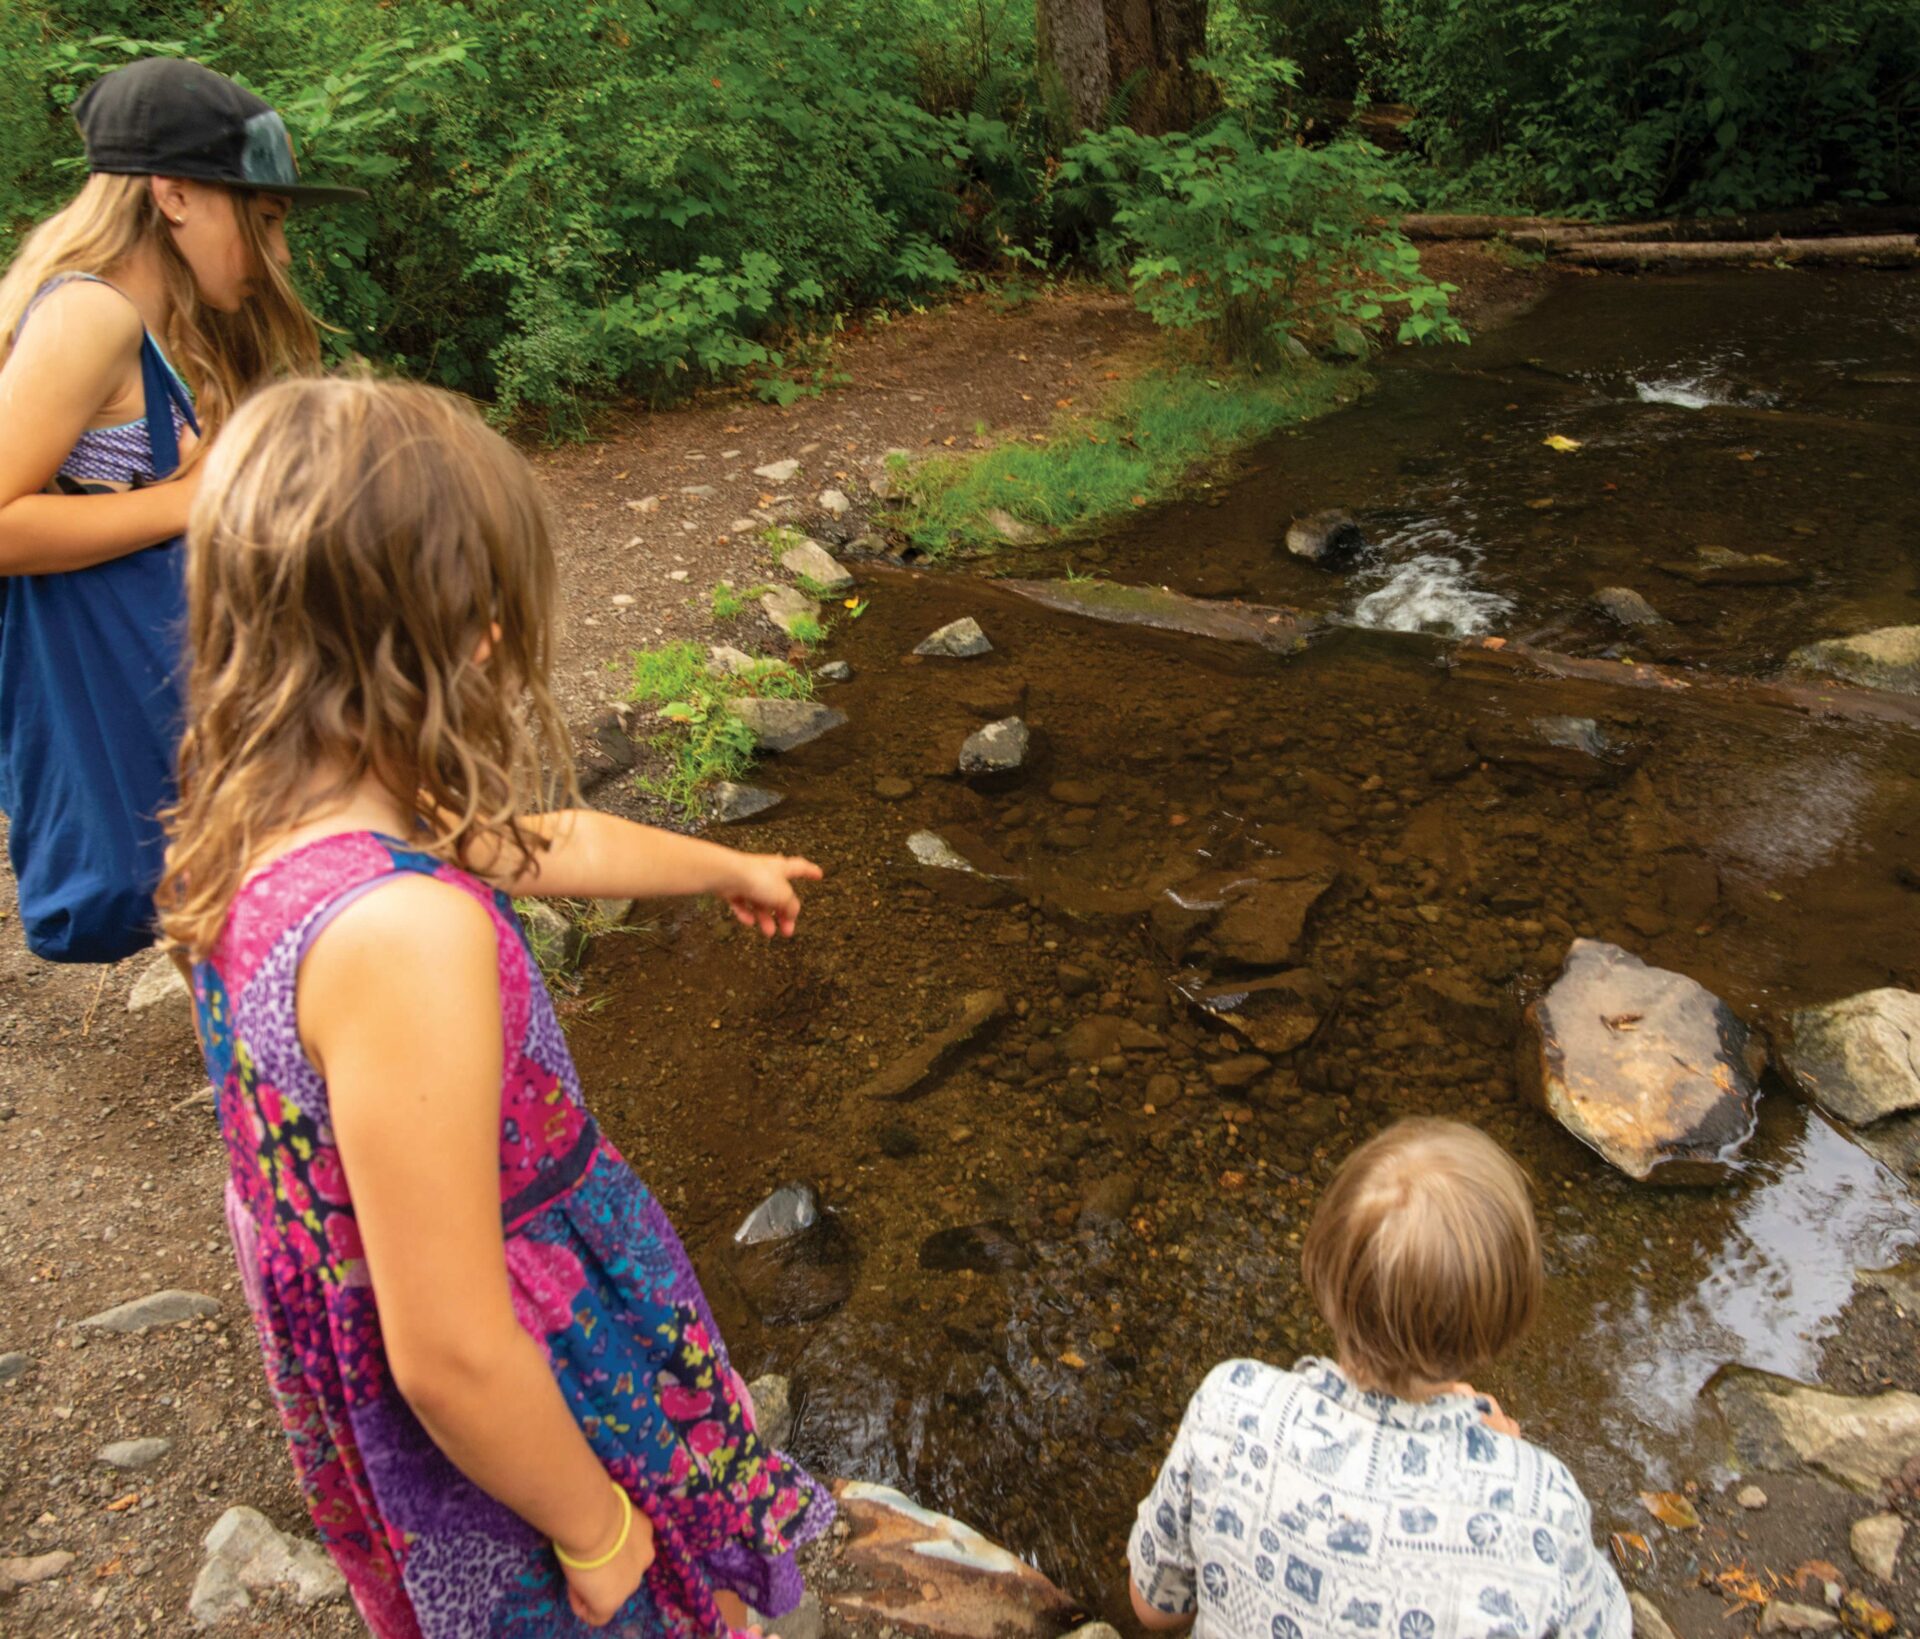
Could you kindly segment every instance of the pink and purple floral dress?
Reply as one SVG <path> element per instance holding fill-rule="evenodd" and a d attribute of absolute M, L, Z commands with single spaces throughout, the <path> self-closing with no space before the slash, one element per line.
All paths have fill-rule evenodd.
<path fill-rule="evenodd" d="M 231 1163 L 226 1209 L 269 1377 L 313 1520 L 377 1639 L 524 1639 L 593 1634 L 704 1639 L 725 1631 L 713 1592 L 728 1589 L 769 1615 L 792 1607 L 802 1590 L 792 1551 L 828 1525 L 832 1502 L 799 1465 L 764 1444 L 690 1264 L 663 1210 L 586 1113 L 563 1035 L 509 902 L 473 877 L 395 840 L 363 832 L 326 837 L 276 859 L 241 887 L 219 943 L 195 976 L 200 1033 Z M 589 1629 L 572 1615 L 552 1549 L 532 1528 L 465 1478 L 435 1446 L 394 1386 L 323 1082 L 299 1044 L 294 1001 L 298 965 L 316 937 L 347 904 L 411 872 L 461 887 L 489 908 L 496 927 L 506 1070 L 501 1100 L 500 1191 L 508 1273 L 518 1321 L 540 1344 L 593 1449 L 654 1524 L 658 1556 L 641 1589 L 608 1628 Z"/>

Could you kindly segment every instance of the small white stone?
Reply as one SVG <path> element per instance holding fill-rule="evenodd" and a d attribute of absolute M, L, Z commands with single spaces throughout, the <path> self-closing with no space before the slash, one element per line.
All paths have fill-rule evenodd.
<path fill-rule="evenodd" d="M 638 513 L 646 514 L 654 512 L 659 506 L 661 497 L 656 494 L 633 500 L 629 500 L 626 504 L 627 508 Z"/>
<path fill-rule="evenodd" d="M 788 458 L 757 467 L 753 470 L 755 475 L 777 484 L 785 483 L 792 479 L 799 469 L 800 463 L 797 459 Z"/>
<path fill-rule="evenodd" d="M 838 488 L 829 488 L 820 492 L 817 498 L 817 504 L 824 510 L 836 517 L 844 516 L 851 509 L 851 502 L 848 496 Z"/>
<path fill-rule="evenodd" d="M 153 957 L 135 982 L 129 996 L 128 1007 L 131 1012 L 140 1012 L 177 998 L 191 1002 L 191 989 L 171 955 L 161 954 Z"/>
<path fill-rule="evenodd" d="M 147 1467 L 158 1461 L 171 1450 L 172 1441 L 163 1437 L 148 1437 L 114 1442 L 102 1448 L 97 1454 L 98 1460 L 110 1466 L 122 1469 L 139 1469 Z"/>
<path fill-rule="evenodd" d="M 1894 1579 L 1899 1552 L 1906 1532 L 1906 1523 L 1898 1514 L 1881 1513 L 1855 1521 L 1850 1532 L 1850 1546 L 1855 1559 L 1882 1583 L 1891 1583 Z"/>
<path fill-rule="evenodd" d="M 611 596 L 610 603 L 617 608 L 625 608 L 633 606 L 636 600 L 632 594 L 619 593 Z"/>
<path fill-rule="evenodd" d="M 1750 1484 L 1743 1487 L 1736 1493 L 1735 1501 L 1741 1508 L 1751 1511 L 1758 1511 L 1768 1506 L 1769 1499 L 1767 1493 L 1758 1485 Z"/>
<path fill-rule="evenodd" d="M 668 571 L 667 577 L 671 582 L 682 583 L 687 582 L 689 578 L 689 571 L 682 569 Z"/>
<path fill-rule="evenodd" d="M 729 532 L 733 534 L 742 534 L 750 532 L 759 526 L 759 521 L 752 517 L 735 518 L 729 525 Z"/>
<path fill-rule="evenodd" d="M 721 458 L 725 460 L 732 460 L 740 458 L 744 452 L 739 449 L 732 449 L 721 452 Z"/>

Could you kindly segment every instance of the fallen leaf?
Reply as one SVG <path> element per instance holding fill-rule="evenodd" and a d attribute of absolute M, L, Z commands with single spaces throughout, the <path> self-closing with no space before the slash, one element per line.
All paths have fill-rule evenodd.
<path fill-rule="evenodd" d="M 1135 507 L 1144 507 L 1147 503 L 1146 496 L 1137 494 L 1130 497 L 1130 504 Z"/>
<path fill-rule="evenodd" d="M 1547 510 L 1553 507 L 1555 503 L 1553 498 L 1547 497 L 1528 501 L 1526 504 L 1529 509 L 1539 511 Z"/>
<path fill-rule="evenodd" d="M 1690 1530 L 1699 1528 L 1701 1523 L 1698 1514 L 1685 1496 L 1674 1492 L 1641 1492 L 1638 1497 L 1643 1506 L 1660 1522 L 1675 1530 Z"/>
<path fill-rule="evenodd" d="M 105 1504 L 105 1511 L 114 1512 L 122 1512 L 135 1506 L 141 1500 L 138 1491 L 132 1491 Z"/>
<path fill-rule="evenodd" d="M 1056 400 L 1056 407 L 1062 409 L 1072 407 L 1074 400 L 1070 397 L 1064 397 Z"/>
<path fill-rule="evenodd" d="M 1568 453 L 1582 448 L 1581 441 L 1561 434 L 1552 434 L 1543 439 L 1543 444 L 1561 453 Z"/>
<path fill-rule="evenodd" d="M 1738 452 L 1736 458 L 1743 462 L 1755 462 L 1759 457 L 1759 452 L 1752 450 Z"/>
<path fill-rule="evenodd" d="M 1810 1559 L 1801 1563 L 1792 1574 L 1791 1583 L 1801 1593 L 1816 1597 L 1823 1597 L 1826 1584 L 1830 1583 L 1843 1587 L 1848 1580 L 1832 1562 L 1820 1559 Z"/>
<path fill-rule="evenodd" d="M 1857 1590 L 1846 1594 L 1842 1601 L 1840 1613 L 1844 1624 L 1851 1632 L 1864 1635 L 1871 1639 L 1880 1639 L 1894 1632 L 1897 1624 L 1894 1614 Z"/>
<path fill-rule="evenodd" d="M 1087 1369 L 1088 1362 L 1077 1352 L 1073 1350 L 1069 1350 L 1062 1353 L 1058 1358 L 1060 1363 L 1076 1371 L 1083 1371 Z"/>
<path fill-rule="evenodd" d="M 1229 1191 L 1236 1191 L 1245 1187 L 1247 1181 L 1246 1176 L 1243 1172 L 1229 1170 L 1222 1173 L 1220 1179 L 1220 1188 Z"/>
<path fill-rule="evenodd" d="M 1651 1549 L 1643 1535 L 1630 1532 L 1615 1532 L 1610 1537 L 1610 1550 L 1617 1564 L 1624 1570 L 1637 1570 L 1649 1567 L 1652 1562 Z"/>

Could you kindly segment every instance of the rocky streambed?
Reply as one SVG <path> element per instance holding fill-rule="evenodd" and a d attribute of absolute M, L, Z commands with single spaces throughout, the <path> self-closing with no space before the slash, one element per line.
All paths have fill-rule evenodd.
<path fill-rule="evenodd" d="M 743 1367 L 791 1379 L 798 1450 L 823 1471 L 889 1486 L 980 1526 L 1098 1609 L 1123 1612 L 1123 1530 L 1200 1375 L 1236 1352 L 1284 1361 L 1324 1343 L 1296 1275 L 1299 1241 L 1322 1182 L 1357 1139 L 1406 1112 L 1470 1119 L 1519 1154 L 1537 1180 L 1553 1290 L 1538 1336 L 1486 1385 L 1581 1476 L 1628 1583 L 1652 1593 L 1684 1639 L 1726 1631 L 1723 1614 L 1875 1632 L 1920 1610 L 1895 1533 L 1920 1481 L 1914 1284 L 1914 991 L 1920 991 L 1920 700 L 1889 688 L 1884 641 L 1851 676 L 1797 650 L 1895 624 L 1916 582 L 1895 541 L 1898 476 L 1859 453 L 1908 436 L 1884 389 L 1842 391 L 1859 358 L 1822 362 L 1811 407 L 1790 392 L 1815 326 L 1742 329 L 1797 296 L 1737 278 L 1717 287 L 1729 344 L 1700 328 L 1714 300 L 1691 282 L 1635 295 L 1656 353 L 1688 332 L 1708 371 L 1763 385 L 1692 406 L 1615 387 L 1681 368 L 1593 325 L 1599 297 L 1579 287 L 1498 352 L 1416 363 L 1361 406 L 1263 452 L 1235 485 L 1073 553 L 1106 578 L 1055 580 L 1038 556 L 1004 564 L 1021 586 L 857 563 L 865 614 L 838 627 L 808 736 L 787 735 L 754 778 L 783 797 L 755 820 L 749 841 L 825 863 L 798 941 L 766 947 L 707 915 L 637 912 L 637 935 L 597 943 L 572 1033 L 595 1107 L 681 1222 Z M 1333 576 L 1286 552 L 1286 522 L 1328 499 L 1301 459 L 1321 455 L 1370 544 Z M 1480 539 L 1443 574 L 1379 523 L 1412 484 Z M 1468 595 L 1416 620 L 1370 619 L 1366 600 L 1408 566 Z M 1851 318 L 1920 351 L 1912 285 L 1862 284 Z M 776 1190 L 802 1232 L 736 1244 L 734 1230 Z M 1836 1478 L 1833 1428 L 1871 1427 L 1872 1465 Z M 1815 319 L 1846 303 L 1826 282 L 1796 288 Z M 1670 479 L 1700 469 L 1694 492 L 1635 490 L 1639 472 Z M 1873 1400 L 1806 1403 L 1794 1381 Z M 1733 559 L 1795 564 L 1792 577 L 1747 574 Z M 1576 448 L 1541 447 L 1549 419 Z"/>

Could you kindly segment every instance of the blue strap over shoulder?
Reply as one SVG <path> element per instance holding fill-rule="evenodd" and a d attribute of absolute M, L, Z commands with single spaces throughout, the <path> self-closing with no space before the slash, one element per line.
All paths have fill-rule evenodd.
<path fill-rule="evenodd" d="M 149 946 L 155 937 L 154 893 L 163 866 L 164 838 L 159 816 L 175 795 L 175 756 L 182 721 L 185 618 L 184 541 L 176 538 L 100 564 L 68 572 L 0 578 L 0 802 L 10 819 L 9 850 L 18 885 L 21 920 L 31 950 L 49 960 L 80 962 L 116 961 Z M 147 435 L 155 479 L 171 477 L 181 461 L 174 409 L 198 432 L 190 401 L 149 333 L 140 347 Z"/>

